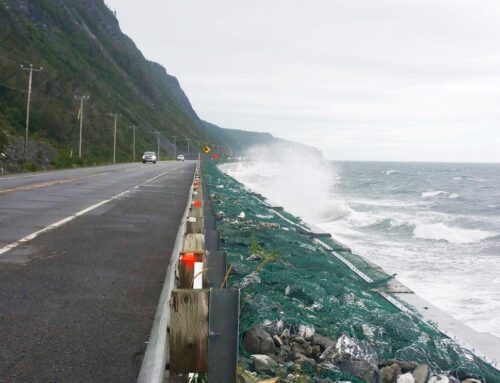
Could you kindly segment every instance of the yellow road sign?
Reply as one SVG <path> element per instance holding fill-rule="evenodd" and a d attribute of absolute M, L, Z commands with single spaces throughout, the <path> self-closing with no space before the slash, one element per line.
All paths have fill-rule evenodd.
<path fill-rule="evenodd" d="M 205 154 L 209 154 L 211 150 L 212 149 L 208 146 L 205 146 L 203 150 Z"/>

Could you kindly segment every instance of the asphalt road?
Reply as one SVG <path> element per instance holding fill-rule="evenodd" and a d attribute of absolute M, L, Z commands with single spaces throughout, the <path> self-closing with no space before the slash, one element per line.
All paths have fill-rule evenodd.
<path fill-rule="evenodd" d="M 193 178 L 195 161 L 149 164 L 129 164 L 0 178 L 0 382 L 134 382 L 137 378 L 178 227 L 187 202 L 189 188 Z"/>

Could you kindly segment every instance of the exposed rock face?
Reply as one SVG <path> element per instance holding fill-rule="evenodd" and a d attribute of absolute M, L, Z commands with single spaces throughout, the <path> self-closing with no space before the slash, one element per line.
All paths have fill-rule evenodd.
<path fill-rule="evenodd" d="M 239 383 L 254 383 L 258 380 L 249 372 L 247 371 L 237 372 L 237 378 L 236 382 Z"/>
<path fill-rule="evenodd" d="M 274 343 L 276 347 L 280 347 L 283 346 L 283 342 L 281 338 L 277 335 L 275 335 L 271 338 L 273 338 Z"/>
<path fill-rule="evenodd" d="M 273 354 L 277 351 L 273 340 L 270 334 L 264 330 L 261 326 L 256 325 L 246 332 L 242 344 L 246 351 L 253 354 Z"/>
<path fill-rule="evenodd" d="M 415 379 L 415 383 L 426 383 L 430 373 L 429 367 L 427 365 L 423 364 L 421 365 L 420 365 L 414 370 L 413 375 Z"/>
<path fill-rule="evenodd" d="M 321 351 L 323 351 L 327 348 L 335 344 L 335 341 L 327 337 L 317 334 L 316 333 L 313 337 L 312 341 L 315 345 L 319 345 L 321 347 Z"/>
<path fill-rule="evenodd" d="M 252 359 L 253 359 L 256 372 L 261 373 L 273 374 L 279 366 L 277 362 L 273 359 L 267 355 L 251 355 Z"/>
<path fill-rule="evenodd" d="M 383 367 L 397 363 L 400 367 L 402 371 L 403 374 L 408 372 L 412 372 L 418 367 L 418 363 L 407 361 L 398 360 L 390 359 L 379 364 L 379 368 Z"/>
<path fill-rule="evenodd" d="M 4 173 L 10 173 L 20 171 L 24 163 L 24 140 L 18 137 L 12 140 L 0 154 L 0 168 L 3 168 Z M 42 169 L 45 167 L 49 167 L 58 155 L 58 151 L 52 146 L 48 144 L 35 142 L 36 141 L 28 141 L 28 153 L 27 162 L 34 165 L 37 168 Z"/>
<path fill-rule="evenodd" d="M 402 372 L 400 366 L 396 363 L 391 364 L 393 365 L 382 367 L 380 370 L 381 382 L 384 383 L 393 383 L 397 381 L 398 376 L 402 374 Z"/>
<path fill-rule="evenodd" d="M 412 373 L 409 372 L 402 375 L 397 379 L 397 383 L 415 383 L 415 379 Z"/>
<path fill-rule="evenodd" d="M 260 326 L 255 326 L 246 333 L 242 343 L 247 351 L 256 350 L 252 356 L 252 362 L 245 362 L 246 358 L 240 358 L 240 364 L 247 366 L 253 364 L 256 372 L 260 374 L 283 377 L 278 382 L 289 383 L 297 381 L 311 383 L 322 382 L 315 374 L 308 375 L 322 370 L 331 372 L 340 373 L 360 379 L 367 383 L 460 383 L 456 378 L 449 373 L 432 376 L 429 366 L 425 364 L 418 364 L 412 361 L 388 360 L 378 363 L 378 357 L 374 349 L 368 342 L 355 339 L 345 335 L 340 336 L 336 342 L 321 335 L 304 331 L 304 326 L 300 332 L 295 328 L 284 325 L 282 321 L 266 321 Z M 462 383 L 483 383 L 475 379 L 467 378 Z M 296 369 L 300 374 L 295 373 L 286 375 L 290 368 Z"/>
<path fill-rule="evenodd" d="M 291 351 L 296 353 L 300 353 L 305 355 L 309 357 L 312 355 L 312 347 L 308 344 L 304 342 L 300 342 L 296 341 L 297 342 L 292 342 L 291 347 Z"/>
<path fill-rule="evenodd" d="M 379 383 L 379 371 L 376 365 L 370 363 L 366 361 L 362 360 L 345 359 L 337 365 L 343 373 L 351 375 L 359 378 L 363 380 L 368 383 Z"/>
<path fill-rule="evenodd" d="M 445 375 L 438 375 L 436 376 L 432 376 L 428 381 L 428 383 L 450 383 L 450 379 Z"/>
<path fill-rule="evenodd" d="M 363 360 L 376 365 L 378 364 L 378 357 L 375 351 L 367 342 L 358 340 L 351 338 L 344 334 L 337 340 L 336 344 L 328 347 L 323 353 L 320 358 L 322 360 L 329 360 L 335 363 L 335 361 L 346 359 Z"/>

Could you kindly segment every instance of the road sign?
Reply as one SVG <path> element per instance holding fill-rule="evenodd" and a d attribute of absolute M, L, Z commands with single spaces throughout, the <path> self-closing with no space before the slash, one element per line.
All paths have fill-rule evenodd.
<path fill-rule="evenodd" d="M 213 155 L 213 159 L 218 160 L 220 156 L 218 156 L 220 155 L 216 153 Z"/>
<path fill-rule="evenodd" d="M 208 146 L 205 146 L 203 150 L 205 154 L 209 154 L 211 150 L 212 149 Z"/>

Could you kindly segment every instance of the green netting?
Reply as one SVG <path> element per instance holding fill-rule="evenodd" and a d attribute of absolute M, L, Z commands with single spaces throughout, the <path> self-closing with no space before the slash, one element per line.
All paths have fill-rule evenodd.
<path fill-rule="evenodd" d="M 208 177 L 215 210 L 219 216 L 218 227 L 221 231 L 222 247 L 228 254 L 228 259 L 233 268 L 228 285 L 241 288 L 242 306 L 240 329 L 241 334 L 255 324 L 267 321 L 279 321 L 296 328 L 301 325 L 314 326 L 317 333 L 336 339 L 344 333 L 355 338 L 368 341 L 375 349 L 380 360 L 396 359 L 426 363 L 435 371 L 452 371 L 456 376 L 473 375 L 491 382 L 500 382 L 500 377 L 497 371 L 459 346 L 430 325 L 414 316 L 402 312 L 372 290 L 375 286 L 364 281 L 312 239 L 298 230 L 296 226 L 281 218 L 241 184 L 219 171 L 213 163 L 206 163 L 203 171 Z M 379 284 L 388 276 L 349 251 L 328 239 L 323 240 Z M 248 257 L 259 247 L 277 255 L 277 259 L 262 265 L 262 258 Z M 296 223 L 301 223 L 297 218 L 285 212 L 286 218 Z M 333 379 L 341 379 L 342 375 L 332 374 Z"/>

